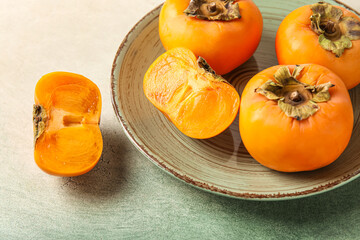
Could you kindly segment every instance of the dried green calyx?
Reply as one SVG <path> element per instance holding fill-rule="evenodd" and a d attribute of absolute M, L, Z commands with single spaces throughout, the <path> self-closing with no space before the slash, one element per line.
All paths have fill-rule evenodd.
<path fill-rule="evenodd" d="M 48 119 L 46 112 L 46 110 L 40 105 L 34 105 L 33 108 L 33 114 L 34 140 L 35 143 L 37 139 L 38 139 L 45 130 L 46 126 L 46 123 Z"/>
<path fill-rule="evenodd" d="M 360 22 L 358 19 L 351 17 L 344 17 L 342 10 L 324 2 L 320 2 L 312 5 L 311 6 L 313 13 L 310 18 L 311 22 L 311 27 L 313 31 L 319 35 L 319 44 L 326 50 L 330 51 L 334 53 L 336 57 L 340 57 L 343 53 L 346 48 L 352 48 L 352 40 L 356 40 L 360 39 Z"/>
<path fill-rule="evenodd" d="M 203 57 L 199 56 L 197 60 L 198 67 L 206 72 L 206 74 L 211 74 L 213 78 L 214 78 L 218 81 L 229 83 L 220 75 L 216 74 L 215 70 L 213 70 L 209 64 L 206 61 Z"/>
<path fill-rule="evenodd" d="M 283 66 L 278 69 L 274 76 L 277 82 L 269 80 L 259 87 L 255 89 L 255 92 L 263 95 L 271 100 L 277 101 L 280 108 L 287 116 L 292 117 L 300 121 L 308 118 L 317 112 L 320 108 L 317 103 L 330 100 L 329 88 L 335 86 L 330 82 L 315 86 L 300 82 L 295 78 L 299 75 L 303 68 L 302 66 L 297 65 L 292 74 L 287 66 Z"/>
<path fill-rule="evenodd" d="M 215 20 L 228 21 L 241 18 L 239 7 L 238 3 L 234 3 L 233 4 L 234 0 L 191 0 L 188 7 L 184 12 L 188 16 L 195 17 L 200 19 L 207 20 Z"/>

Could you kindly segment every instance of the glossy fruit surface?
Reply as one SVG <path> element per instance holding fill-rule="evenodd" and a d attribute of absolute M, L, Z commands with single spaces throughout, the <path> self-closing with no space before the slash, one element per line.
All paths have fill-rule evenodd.
<path fill-rule="evenodd" d="M 314 13 L 311 7 L 313 5 L 306 5 L 295 10 L 285 17 L 278 29 L 276 37 L 276 52 L 279 64 L 285 65 L 290 64 L 301 64 L 312 63 L 321 65 L 327 67 L 339 76 L 344 82 L 348 89 L 351 89 L 360 83 L 360 40 L 354 40 L 357 38 L 353 36 L 351 42 L 351 47 L 344 49 L 343 53 L 339 56 L 330 51 L 323 48 L 319 43 L 319 34 L 314 31 L 311 26 L 312 26 L 311 18 Z M 340 30 L 344 28 L 342 23 L 344 19 L 351 17 L 357 20 L 360 20 L 359 16 L 352 12 L 340 6 L 335 6 L 336 9 L 339 9 L 342 14 L 340 21 L 339 19 L 340 24 L 335 24 L 338 28 Z M 360 22 L 356 28 L 352 30 L 360 37 Z M 320 23 L 321 27 L 325 30 L 326 23 Z M 332 43 L 327 42 L 326 44 L 330 46 Z M 331 27 L 330 32 L 335 31 Z M 349 23 L 351 25 L 353 21 L 352 19 Z"/>
<path fill-rule="evenodd" d="M 294 76 L 287 77 L 289 85 L 285 88 L 280 88 L 278 79 L 273 76 L 281 76 L 278 71 L 282 66 L 274 66 L 259 73 L 250 80 L 243 91 L 240 109 L 240 132 L 243 143 L 253 158 L 263 165 L 275 170 L 286 172 L 293 172 L 314 170 L 325 166 L 336 160 L 346 147 L 350 139 L 353 125 L 353 109 L 347 89 L 340 78 L 328 69 L 319 65 L 309 64 L 303 66 L 294 73 L 295 65 L 287 66 Z M 291 89 L 297 84 L 302 89 L 298 91 L 307 93 L 290 101 L 288 97 L 295 95 Z M 264 90 L 263 86 L 267 86 L 266 89 L 284 96 L 279 98 Z M 281 106 L 280 102 L 291 104 L 289 108 Z M 302 119 L 300 114 L 305 114 Z"/>
<path fill-rule="evenodd" d="M 189 6 L 190 0 L 167 0 L 164 4 L 160 13 L 159 20 L 159 31 L 161 41 L 166 50 L 178 47 L 184 47 L 190 49 L 197 56 L 202 56 L 217 73 L 221 75 L 229 72 L 245 62 L 253 55 L 260 41 L 263 25 L 261 13 L 255 4 L 251 0 L 235 1 L 232 4 L 238 4 L 241 16 L 239 19 L 234 19 L 229 21 L 209 20 L 200 19 L 196 17 L 189 16 L 184 13 L 185 9 Z"/>

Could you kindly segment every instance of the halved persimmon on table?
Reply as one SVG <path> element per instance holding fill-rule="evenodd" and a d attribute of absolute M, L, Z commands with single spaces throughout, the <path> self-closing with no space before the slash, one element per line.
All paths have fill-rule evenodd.
<path fill-rule="evenodd" d="M 44 75 L 38 82 L 35 89 L 35 103 L 33 111 L 34 133 L 35 148 L 34 153 L 35 160 L 37 164 L 41 169 L 50 174 L 62 176 L 75 176 L 83 174 L 91 170 L 96 164 L 101 156 L 103 145 L 102 137 L 99 126 L 101 110 L 101 95 L 97 86 L 91 81 L 83 76 L 76 74 L 64 72 L 55 72 Z"/>

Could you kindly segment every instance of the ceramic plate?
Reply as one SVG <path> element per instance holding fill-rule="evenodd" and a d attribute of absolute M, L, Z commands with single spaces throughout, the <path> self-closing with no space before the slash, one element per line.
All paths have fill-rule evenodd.
<path fill-rule="evenodd" d="M 128 137 L 145 156 L 158 166 L 179 179 L 199 188 L 223 195 L 244 199 L 269 200 L 289 199 L 308 196 L 330 190 L 347 182 L 358 176 L 360 172 L 360 123 L 359 119 L 360 87 L 353 89 L 350 93 L 355 110 L 354 114 L 355 118 L 353 136 L 345 152 L 332 164 L 317 171 L 297 173 L 282 173 L 271 170 L 260 165 L 250 156 L 242 143 L 238 128 L 238 117 L 230 127 L 221 134 L 213 138 L 205 140 L 192 139 L 184 135 L 155 108 L 144 96 L 142 85 L 144 74 L 153 61 L 165 51 L 159 39 L 158 32 L 158 18 L 161 7 L 160 5 L 138 22 L 126 37 L 116 54 L 112 71 L 111 87 L 114 110 Z M 275 37 L 277 29 L 284 17 L 293 10 L 303 5 L 315 3 L 311 1 L 299 1 L 270 0 L 256 2 L 263 16 L 264 22 L 264 28 L 261 42 L 255 54 L 244 64 L 232 72 L 224 76 L 240 93 L 249 79 L 261 70 L 277 64 L 275 49 Z M 341 3 L 328 1 L 333 4 L 341 5 Z"/>

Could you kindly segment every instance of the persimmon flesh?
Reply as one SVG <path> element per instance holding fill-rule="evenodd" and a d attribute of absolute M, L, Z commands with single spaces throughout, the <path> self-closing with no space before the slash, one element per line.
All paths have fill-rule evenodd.
<path fill-rule="evenodd" d="M 76 74 L 64 72 L 55 72 L 44 75 L 38 82 L 35 89 L 35 102 L 33 115 L 34 125 L 34 136 L 35 146 L 34 155 L 35 161 L 40 168 L 49 174 L 61 176 L 75 176 L 83 174 L 91 170 L 96 164 L 101 156 L 103 145 L 102 137 L 99 126 L 101 110 L 101 95 L 97 86 L 91 81 L 83 76 Z"/>
<path fill-rule="evenodd" d="M 181 132 L 190 137 L 200 139 L 210 138 L 224 131 L 233 121 L 237 115 L 240 102 L 240 98 L 235 88 L 212 70 L 202 58 L 196 59 L 195 55 L 188 49 L 182 48 L 175 48 L 168 51 L 155 60 L 148 70 L 145 75 L 143 84 L 144 92 L 149 101 L 165 115 Z"/>
<path fill-rule="evenodd" d="M 242 98 L 239 117 L 240 121 L 240 132 L 243 143 L 253 158 L 263 165 L 272 169 L 284 172 L 294 172 L 314 170 L 328 165 L 337 159 L 347 146 L 351 136 L 353 124 L 353 110 L 348 91 L 340 78 L 328 69 L 322 66 L 313 64 L 306 64 L 299 67 L 294 65 L 286 66 L 274 66 L 262 71 L 253 77 L 247 84 L 242 94 Z"/>
<path fill-rule="evenodd" d="M 260 41 L 263 27 L 263 21 L 261 13 L 252 0 L 236 0 L 232 1 L 224 0 L 166 0 L 161 10 L 159 18 L 159 33 L 161 41 L 166 50 L 179 47 L 189 48 L 196 56 L 202 56 L 215 71 L 218 74 L 222 75 L 231 71 L 245 62 L 253 55 Z"/>

